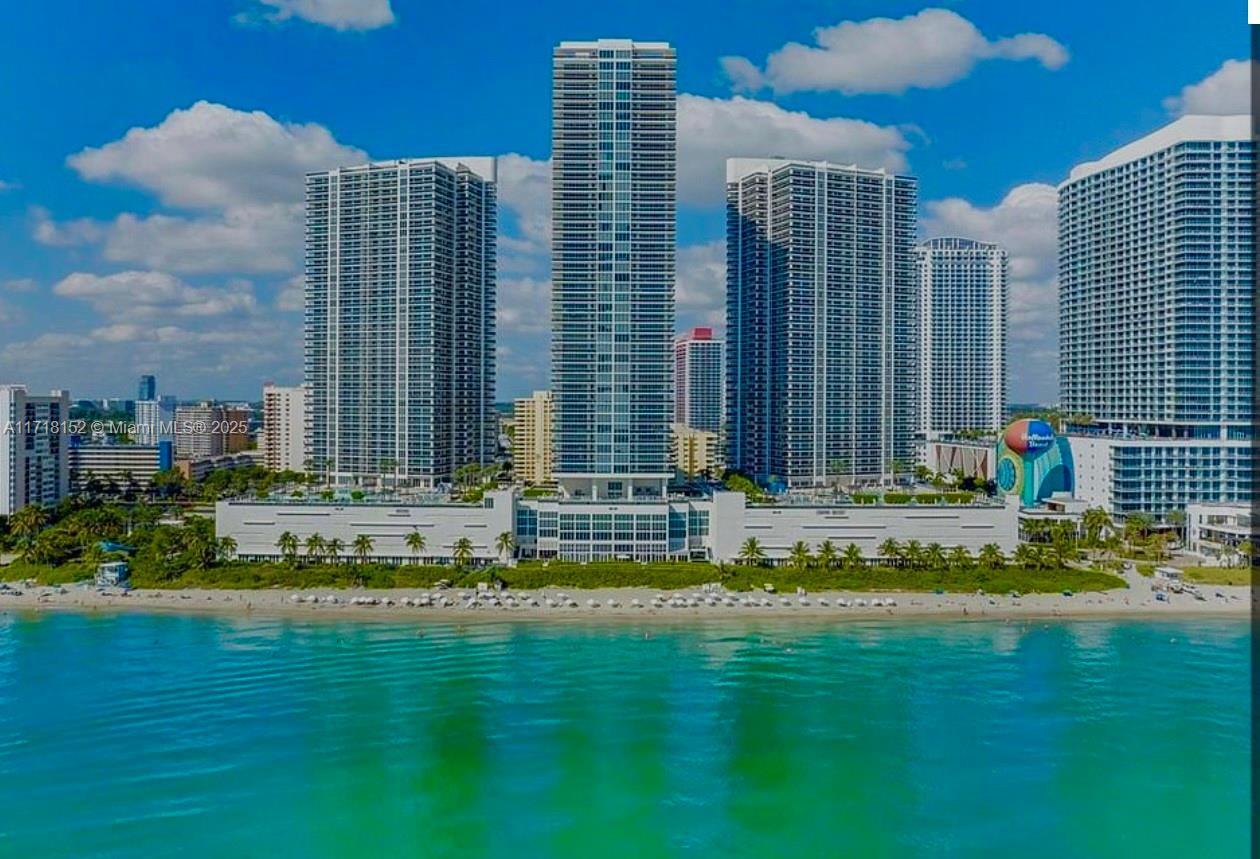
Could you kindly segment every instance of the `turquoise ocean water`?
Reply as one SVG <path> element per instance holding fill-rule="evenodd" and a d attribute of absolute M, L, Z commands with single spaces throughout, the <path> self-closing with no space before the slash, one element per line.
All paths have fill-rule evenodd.
<path fill-rule="evenodd" d="M 1249 757 L 1249 628 L 1246 621 L 852 622 L 823 626 L 743 621 L 722 625 L 483 624 L 460 626 L 191 617 L 186 616 L 0 614 L 0 857 L 493 856 L 497 857 L 814 856 L 1244 856 L 1248 850 Z"/>

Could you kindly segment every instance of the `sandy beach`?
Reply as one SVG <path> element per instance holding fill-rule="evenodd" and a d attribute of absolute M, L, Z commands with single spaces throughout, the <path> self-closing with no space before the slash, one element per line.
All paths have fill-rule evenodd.
<path fill-rule="evenodd" d="M 1190 593 L 1166 593 L 1166 600 L 1158 599 L 1149 579 L 1130 573 L 1127 589 L 1075 594 L 943 594 L 912 592 L 865 592 L 775 593 L 727 591 L 714 587 L 664 591 L 646 588 L 584 590 L 553 588 L 530 591 L 494 591 L 414 589 L 219 590 L 191 589 L 121 591 L 80 585 L 45 586 L 11 583 L 0 589 L 0 610 L 144 611 L 234 615 L 289 616 L 336 619 L 435 620 L 445 622 L 595 618 L 627 620 L 658 619 L 692 620 L 746 617 L 827 620 L 907 618 L 961 618 L 1140 616 L 1246 616 L 1251 609 L 1251 589 L 1243 586 L 1203 586 L 1198 589 L 1201 599 Z"/>

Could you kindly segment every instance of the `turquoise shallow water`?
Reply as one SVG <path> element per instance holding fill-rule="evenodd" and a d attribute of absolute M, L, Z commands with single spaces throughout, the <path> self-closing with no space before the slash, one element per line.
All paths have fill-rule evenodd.
<path fill-rule="evenodd" d="M 728 626 L 498 624 L 455 627 L 139 615 L 0 615 L 0 856 L 502 856 L 506 857 L 733 856 L 1243 856 L 1248 852 L 1249 630 L 1246 621 L 850 623 L 825 627 L 743 622 Z"/>

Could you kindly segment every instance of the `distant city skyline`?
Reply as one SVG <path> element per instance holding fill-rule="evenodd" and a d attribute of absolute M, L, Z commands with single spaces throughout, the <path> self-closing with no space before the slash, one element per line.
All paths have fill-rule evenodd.
<path fill-rule="evenodd" d="M 845 12 L 806 3 L 760 15 L 754 6 L 709 27 L 703 10 L 654 2 L 623 9 L 546 4 L 520 13 L 487 4 L 424 9 L 407 0 L 381 1 L 391 14 L 362 19 L 347 2 L 331 18 L 304 12 L 269 21 L 251 0 L 184 9 L 174 18 L 158 0 L 136 0 L 133 15 L 147 21 L 143 36 L 106 4 L 85 6 L 69 21 L 41 3 L 16 10 L 0 35 L 0 50 L 25 73 L 23 86 L 0 91 L 0 111 L 24 117 L 24 131 L 0 147 L 0 381 L 24 382 L 35 391 L 64 386 L 76 396 L 133 398 L 139 374 L 155 374 L 180 399 L 257 399 L 262 381 L 301 382 L 301 176 L 308 171 L 432 152 L 481 152 L 498 155 L 502 166 L 498 402 L 548 385 L 550 51 L 560 39 L 621 36 L 672 42 L 679 52 L 677 332 L 699 324 L 722 328 L 722 163 L 727 156 L 782 155 L 896 169 L 920 178 L 920 239 L 952 234 L 1000 244 L 1011 251 L 1011 400 L 1056 400 L 1055 187 L 1075 164 L 1096 158 L 1184 113 L 1235 113 L 1247 108 L 1246 37 L 1228 4 L 1204 7 L 1174 28 L 1122 8 L 1067 2 L 1049 18 L 1025 7 L 985 2 L 952 12 L 889 3 Z M 399 115 L 385 93 L 363 84 L 387 78 L 423 98 L 425 110 Z M 923 37 L 943 46 L 943 55 L 927 58 L 905 48 Z M 511 55 L 512 71 L 469 61 L 477 55 Z M 41 51 L 39 35 L 56 30 L 66 51 Z M 498 25 L 474 30 L 455 25 L 468 14 Z M 331 52 L 339 58 L 335 70 L 317 61 Z M 843 36 L 845 56 L 826 47 Z M 460 122 L 432 121 L 458 111 Z"/>

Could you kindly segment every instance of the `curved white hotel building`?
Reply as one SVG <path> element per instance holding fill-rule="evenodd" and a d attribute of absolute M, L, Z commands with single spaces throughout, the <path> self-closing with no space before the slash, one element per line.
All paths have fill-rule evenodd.
<path fill-rule="evenodd" d="M 1000 430 L 1005 417 L 1007 373 L 1006 351 L 1009 287 L 1007 251 L 1000 246 L 964 238 L 942 237 L 919 243 L 915 253 L 920 303 L 920 420 L 925 439 L 966 430 Z"/>
<path fill-rule="evenodd" d="M 314 473 L 329 475 L 337 485 L 388 483 L 427 487 L 450 480 L 454 471 L 467 463 L 487 464 L 495 459 L 498 421 L 494 411 L 495 369 L 496 175 L 493 157 L 397 160 L 313 173 L 306 177 L 305 379 L 308 389 L 310 459 Z"/>
<path fill-rule="evenodd" d="M 1061 407 L 1067 414 L 1088 415 L 1070 438 L 1078 476 L 1077 495 L 1121 515 L 1140 512 L 1162 515 L 1197 501 L 1247 501 L 1251 500 L 1253 359 L 1255 150 L 1248 115 L 1232 116 L 1186 116 L 1094 162 L 1078 165 L 1059 189 L 1060 362 Z"/>
<path fill-rule="evenodd" d="M 552 390 L 554 399 L 555 479 L 569 497 L 609 499 L 661 497 L 672 474 L 668 464 L 673 407 L 672 392 L 674 310 L 676 163 L 676 61 L 674 49 L 666 43 L 604 38 L 586 42 L 562 42 L 553 53 L 552 212 Z"/>

